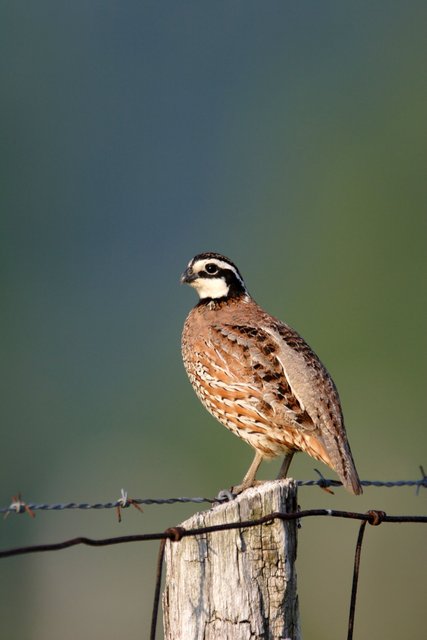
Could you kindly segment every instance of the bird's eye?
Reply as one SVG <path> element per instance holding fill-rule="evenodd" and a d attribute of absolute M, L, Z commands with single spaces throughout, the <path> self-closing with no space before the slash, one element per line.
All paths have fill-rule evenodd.
<path fill-rule="evenodd" d="M 214 263 L 208 263 L 205 267 L 206 272 L 211 275 L 216 274 L 218 271 L 218 266 Z"/>

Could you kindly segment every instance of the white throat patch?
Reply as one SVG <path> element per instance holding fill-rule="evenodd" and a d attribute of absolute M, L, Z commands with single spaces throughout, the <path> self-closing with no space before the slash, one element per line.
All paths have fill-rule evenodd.
<path fill-rule="evenodd" d="M 229 287 L 222 277 L 214 278 L 204 278 L 200 277 L 190 283 L 192 287 L 196 289 L 200 299 L 209 298 L 216 299 L 228 296 Z"/>

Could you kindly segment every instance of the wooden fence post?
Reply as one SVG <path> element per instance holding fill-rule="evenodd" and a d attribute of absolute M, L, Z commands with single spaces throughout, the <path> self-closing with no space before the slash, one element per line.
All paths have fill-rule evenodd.
<path fill-rule="evenodd" d="M 271 523 L 260 526 L 224 531 L 183 538 L 178 542 L 167 541 L 165 550 L 166 578 L 163 601 L 165 640 L 301 640 L 295 566 L 297 538 L 297 522 L 276 520 Z M 286 479 L 259 485 L 244 492 L 233 501 L 196 514 L 181 524 L 186 529 L 256 519 L 275 511 L 288 512 L 297 510 L 297 489 L 294 480 Z"/>

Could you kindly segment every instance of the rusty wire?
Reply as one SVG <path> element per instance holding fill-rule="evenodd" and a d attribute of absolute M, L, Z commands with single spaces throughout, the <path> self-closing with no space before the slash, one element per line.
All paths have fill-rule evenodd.
<path fill-rule="evenodd" d="M 173 541 L 177 541 L 177 531 L 179 531 L 179 538 L 235 529 L 257 526 L 271 522 L 277 518 L 284 521 L 299 520 L 307 517 L 320 516 L 326 516 L 338 518 L 353 519 L 369 522 L 371 512 L 363 513 L 326 509 L 310 509 L 289 513 L 273 512 L 258 519 L 226 523 L 193 529 L 185 529 L 181 527 L 172 527 L 163 532 L 117 536 L 101 539 L 95 539 L 81 536 L 56 543 L 52 543 L 17 547 L 0 551 L 0 559 L 13 556 L 41 552 L 55 551 L 79 545 L 95 546 L 107 546 L 126 543 L 169 539 Z M 384 514 L 382 522 L 398 523 L 427 523 L 427 516 L 391 516 Z"/>
<path fill-rule="evenodd" d="M 233 522 L 192 529 L 186 529 L 180 526 L 172 527 L 162 532 L 121 536 L 101 539 L 96 539 L 85 537 L 77 537 L 56 543 L 25 546 L 0 551 L 0 559 L 13 556 L 41 552 L 55 551 L 78 545 L 97 546 L 107 546 L 126 543 L 160 540 L 156 572 L 155 589 L 150 632 L 150 640 L 155 640 L 156 634 L 165 546 L 167 540 L 177 543 L 183 538 L 222 531 L 252 527 L 270 523 L 274 520 L 290 521 L 303 519 L 309 517 L 328 517 L 352 519 L 361 521 L 355 552 L 347 640 L 352 640 L 353 634 L 361 551 L 364 533 L 367 523 L 376 526 L 382 523 L 427 523 L 427 516 L 419 516 L 403 515 L 391 516 L 381 511 L 373 510 L 364 513 L 326 509 L 310 509 L 289 513 L 273 512 L 257 519 Z"/>
<path fill-rule="evenodd" d="M 152 613 L 150 632 L 150 640 L 155 640 L 157 624 L 160 595 L 162 575 L 163 564 L 166 541 L 166 538 L 163 538 L 160 543 L 157 561 L 156 572 L 156 577 L 154 599 Z"/>
<path fill-rule="evenodd" d="M 277 518 L 283 521 L 299 520 L 311 516 L 327 516 L 362 520 L 359 530 L 355 552 L 349 613 L 347 640 L 353 640 L 353 634 L 359 573 L 361 552 L 366 523 L 377 526 L 383 522 L 396 523 L 427 523 L 427 516 L 388 516 L 384 511 L 370 510 L 366 513 L 319 509 L 312 509 L 293 513 L 273 512 L 258 519 L 223 524 L 186 530 L 182 527 L 173 527 L 166 530 L 160 545 L 157 568 L 155 595 L 153 605 L 150 640 L 155 640 L 159 605 L 159 598 L 162 575 L 163 560 L 166 538 L 177 543 L 184 537 L 240 528 L 245 528 L 270 523 Z"/>

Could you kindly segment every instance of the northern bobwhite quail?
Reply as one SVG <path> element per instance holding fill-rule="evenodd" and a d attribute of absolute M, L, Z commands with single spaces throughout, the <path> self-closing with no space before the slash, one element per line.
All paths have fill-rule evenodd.
<path fill-rule="evenodd" d="M 231 260 L 217 253 L 208 252 L 197 255 L 191 260 L 182 276 L 182 281 L 195 288 L 200 298 L 199 302 L 190 312 L 185 322 L 182 337 L 182 355 L 187 374 L 201 402 L 216 419 L 255 449 L 255 457 L 238 490 L 246 489 L 254 484 L 257 471 L 262 459 L 285 455 L 278 477 L 286 477 L 293 453 L 303 451 L 326 464 L 337 473 L 344 486 L 353 494 L 362 494 L 362 489 L 346 435 L 338 392 L 331 377 L 317 356 L 297 332 L 263 310 L 250 296 L 240 273 Z"/>

